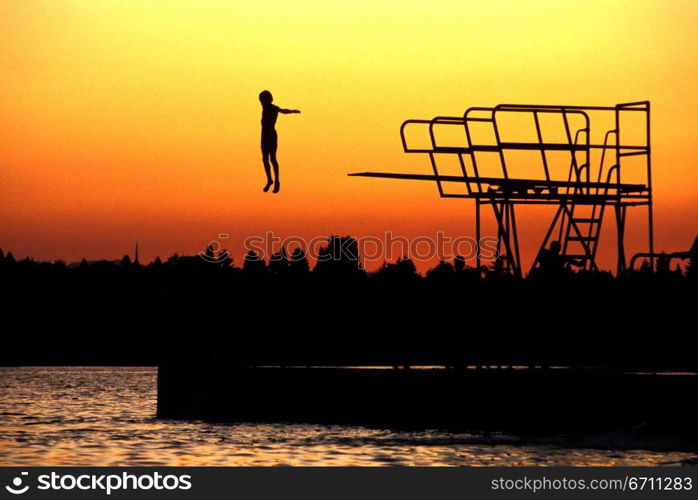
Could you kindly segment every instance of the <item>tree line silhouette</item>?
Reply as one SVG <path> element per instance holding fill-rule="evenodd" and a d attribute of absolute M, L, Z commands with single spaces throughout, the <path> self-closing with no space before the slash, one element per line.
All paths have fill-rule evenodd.
<path fill-rule="evenodd" d="M 52 268 L 57 270 L 78 268 L 83 271 L 90 269 L 97 272 L 112 268 L 130 269 L 139 268 L 158 269 L 164 266 L 169 269 L 195 268 L 202 271 L 223 269 L 257 278 L 287 278 L 308 279 L 312 276 L 336 279 L 352 279 L 403 280 L 419 279 L 434 280 L 465 279 L 515 279 L 507 273 L 503 263 L 507 256 L 497 258 L 492 264 L 477 269 L 466 264 L 464 256 L 456 256 L 452 261 L 440 260 L 436 266 L 427 270 L 424 276 L 419 274 L 413 261 L 408 257 L 400 257 L 394 263 L 384 262 L 380 268 L 372 272 L 362 269 L 357 240 L 352 237 L 329 236 L 327 245 L 320 248 L 317 261 L 312 270 L 305 252 L 299 247 L 291 251 L 283 247 L 266 261 L 257 252 L 250 250 L 243 258 L 243 265 L 239 268 L 234 265 L 234 260 L 226 250 L 217 251 L 209 245 L 201 255 L 181 256 L 175 253 L 164 261 L 158 256 L 146 266 L 134 261 L 127 254 L 119 261 L 105 259 L 89 262 L 83 258 L 79 265 L 67 265 L 63 260 L 47 261 L 37 261 L 29 257 L 17 261 L 11 251 L 6 254 L 0 248 L 0 268 L 4 271 L 33 267 L 43 270 Z M 694 255 L 683 268 L 677 263 L 672 269 L 670 260 L 659 253 L 653 269 L 645 258 L 639 269 L 628 271 L 622 278 L 695 279 L 698 273 Z M 607 271 L 590 272 L 586 271 L 575 271 L 572 266 L 565 266 L 561 260 L 559 269 L 550 269 L 545 266 L 538 267 L 526 278 L 552 280 L 563 278 L 609 279 L 613 276 Z"/>
<path fill-rule="evenodd" d="M 500 261 L 481 269 L 470 268 L 462 257 L 440 262 L 421 276 L 410 258 L 401 258 L 370 273 L 363 269 L 354 238 L 331 236 L 313 266 L 301 249 L 281 250 L 265 261 L 251 251 L 238 264 L 225 252 L 207 248 L 200 257 L 174 255 L 142 265 L 126 256 L 119 261 L 83 261 L 78 265 L 15 259 L 11 253 L 0 252 L 1 301 L 5 315 L 4 348 L 0 353 L 0 364 L 157 364 L 167 356 L 181 355 L 241 364 L 304 364 L 472 365 L 599 366 L 642 369 L 697 368 L 695 357 L 683 346 L 690 342 L 696 293 L 696 265 L 692 260 L 683 271 L 659 259 L 654 271 L 647 265 L 618 278 L 606 272 L 539 272 L 523 280 L 506 275 Z"/>

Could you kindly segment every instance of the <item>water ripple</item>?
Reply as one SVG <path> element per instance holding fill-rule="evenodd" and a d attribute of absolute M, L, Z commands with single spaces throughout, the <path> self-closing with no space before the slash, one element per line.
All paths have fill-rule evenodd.
<path fill-rule="evenodd" d="M 35 466 L 83 465 L 140 466 L 168 465 L 263 466 L 298 465 L 306 466 L 339 465 L 377 466 L 406 465 L 428 466 L 441 465 L 669 465 L 698 463 L 698 458 L 694 454 L 567 448 L 554 445 L 532 444 L 518 438 L 493 434 L 482 436 L 435 431 L 405 432 L 349 426 L 244 423 L 238 424 L 215 424 L 196 421 L 185 422 L 155 419 L 156 397 L 156 369 L 125 367 L 22 367 L 0 369 L 0 465 Z"/>

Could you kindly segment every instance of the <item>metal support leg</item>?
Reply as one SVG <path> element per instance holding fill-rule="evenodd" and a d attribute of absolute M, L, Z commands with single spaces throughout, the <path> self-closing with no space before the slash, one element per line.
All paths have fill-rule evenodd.
<path fill-rule="evenodd" d="M 624 274 L 626 270 L 626 264 L 624 246 L 624 234 L 626 215 L 626 205 L 617 205 L 615 208 L 615 212 L 617 227 L 617 271 L 616 275 L 620 276 Z"/>
<path fill-rule="evenodd" d="M 498 232 L 499 236 L 498 240 L 504 244 L 505 249 L 507 256 L 507 263 L 510 264 L 510 258 L 513 253 L 511 247 L 509 235 L 506 231 L 506 222 L 504 217 L 506 208 L 504 202 L 501 209 L 498 208 L 496 203 L 494 201 L 492 205 L 495 216 L 496 217 L 499 229 Z M 498 250 L 500 246 L 498 242 Z"/>
<path fill-rule="evenodd" d="M 476 200 L 475 208 L 476 230 L 476 268 L 479 276 L 481 264 L 481 231 L 480 208 L 480 199 Z"/>

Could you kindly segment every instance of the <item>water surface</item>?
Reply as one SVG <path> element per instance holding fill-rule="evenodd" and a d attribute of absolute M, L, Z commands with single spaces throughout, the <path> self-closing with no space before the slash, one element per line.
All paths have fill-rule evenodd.
<path fill-rule="evenodd" d="M 214 424 L 197 421 L 186 422 L 155 419 L 157 369 L 148 367 L 0 367 L 0 465 L 104 465 L 121 466 L 156 465 L 171 466 L 186 465 L 245 466 L 294 465 L 299 466 L 344 465 L 376 466 L 395 465 L 670 465 L 695 462 L 695 454 L 672 452 L 654 452 L 639 450 L 617 451 L 569 448 L 552 445 L 527 445 L 505 436 L 480 436 L 433 431 L 404 432 L 349 426 L 286 424 Z"/>

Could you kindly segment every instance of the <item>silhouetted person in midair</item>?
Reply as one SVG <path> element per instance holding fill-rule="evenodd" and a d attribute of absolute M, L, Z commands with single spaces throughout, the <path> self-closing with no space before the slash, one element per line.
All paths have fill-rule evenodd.
<path fill-rule="evenodd" d="M 284 109 L 272 104 L 273 100 L 273 96 L 268 90 L 264 90 L 259 95 L 259 99 L 263 109 L 261 123 L 262 127 L 261 142 L 261 146 L 263 162 L 267 179 L 267 183 L 263 189 L 264 193 L 268 191 L 270 187 L 274 184 L 273 193 L 278 193 L 280 188 L 279 171 L 278 163 L 276 158 L 277 144 L 277 133 L 275 129 L 275 124 L 279 113 L 285 114 L 300 113 L 299 110 Z M 272 178 L 271 171 L 271 166 L 273 166 L 274 174 L 274 178 Z"/>

